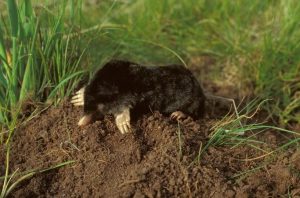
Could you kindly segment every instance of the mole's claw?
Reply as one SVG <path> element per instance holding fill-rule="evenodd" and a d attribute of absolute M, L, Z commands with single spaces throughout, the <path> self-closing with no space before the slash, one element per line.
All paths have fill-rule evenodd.
<path fill-rule="evenodd" d="M 81 89 L 76 92 L 76 94 L 83 94 L 85 91 L 85 87 L 82 87 Z"/>
<path fill-rule="evenodd" d="M 172 118 L 170 119 L 175 119 L 175 114 L 173 112 L 170 117 Z"/>
<path fill-rule="evenodd" d="M 124 120 L 124 117 L 120 117 L 116 118 L 116 123 L 117 127 L 122 134 L 129 133 L 131 131 L 130 126 L 130 125 L 129 121 Z"/>
<path fill-rule="evenodd" d="M 79 102 L 77 103 L 73 103 L 74 106 L 83 106 L 85 104 L 83 102 Z"/>
<path fill-rule="evenodd" d="M 170 119 L 176 119 L 178 121 L 182 119 L 185 119 L 187 117 L 184 113 L 180 111 L 175 111 L 177 112 L 173 112 L 170 117 L 172 118 Z"/>
<path fill-rule="evenodd" d="M 80 95 L 75 95 L 70 99 L 75 100 L 77 100 L 82 98 L 82 96 Z"/>
<path fill-rule="evenodd" d="M 82 88 L 78 91 L 76 93 L 71 99 L 71 103 L 75 106 L 83 106 L 84 104 L 84 95 L 85 87 Z"/>
<path fill-rule="evenodd" d="M 123 126 L 123 130 L 124 128 L 125 133 L 129 133 L 131 131 L 130 124 L 127 120 L 126 122 Z"/>
<path fill-rule="evenodd" d="M 131 132 L 130 119 L 130 117 L 129 108 L 127 108 L 123 110 L 122 113 L 118 114 L 115 115 L 115 119 L 117 127 L 122 134 L 128 133 Z"/>
<path fill-rule="evenodd" d="M 83 102 L 81 98 L 72 98 L 71 101 L 71 103 L 74 103 Z"/>
<path fill-rule="evenodd" d="M 83 106 L 84 105 L 84 101 L 82 99 L 78 98 L 79 99 L 72 99 L 71 102 L 74 106 Z"/>

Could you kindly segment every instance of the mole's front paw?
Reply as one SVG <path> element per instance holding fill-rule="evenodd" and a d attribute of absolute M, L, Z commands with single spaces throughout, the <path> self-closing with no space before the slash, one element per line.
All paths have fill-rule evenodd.
<path fill-rule="evenodd" d="M 85 87 L 81 88 L 78 92 L 77 90 L 76 94 L 72 97 L 71 102 L 74 106 L 83 106 L 84 104 L 84 95 Z"/>
<path fill-rule="evenodd" d="M 172 118 L 170 119 L 174 119 L 178 121 L 186 118 L 187 117 L 184 113 L 180 111 L 175 111 L 177 112 L 173 112 L 170 117 Z"/>
<path fill-rule="evenodd" d="M 131 132 L 130 119 L 130 115 L 128 107 L 127 109 L 125 109 L 122 113 L 118 114 L 115 115 L 115 118 L 116 124 L 121 133 L 124 134 L 130 132 Z"/>

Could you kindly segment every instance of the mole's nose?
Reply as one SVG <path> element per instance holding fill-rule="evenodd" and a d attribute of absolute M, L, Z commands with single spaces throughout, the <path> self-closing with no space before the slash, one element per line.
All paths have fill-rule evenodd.
<path fill-rule="evenodd" d="M 86 115 L 81 118 L 78 123 L 78 126 L 84 126 L 88 124 L 92 121 L 92 115 L 90 114 L 88 115 Z"/>

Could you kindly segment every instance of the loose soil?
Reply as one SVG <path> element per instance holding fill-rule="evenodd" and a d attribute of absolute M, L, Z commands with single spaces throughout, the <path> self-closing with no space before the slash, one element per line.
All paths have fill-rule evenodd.
<path fill-rule="evenodd" d="M 18 168 L 20 172 L 51 167 L 73 159 L 74 163 L 37 174 L 33 177 L 23 182 L 11 193 L 10 197 L 132 197 L 136 198 L 151 197 L 275 197 L 282 195 L 300 196 L 300 151 L 294 147 L 266 158 L 251 159 L 267 153 L 245 145 L 232 148 L 231 146 L 211 146 L 203 154 L 199 160 L 197 160 L 199 149 L 203 149 L 210 137 L 211 129 L 219 119 L 206 118 L 194 121 L 189 118 L 179 124 L 156 112 L 142 117 L 132 123 L 133 130 L 131 134 L 122 135 L 117 129 L 113 118 L 108 116 L 85 127 L 79 128 L 77 122 L 82 114 L 81 108 L 75 108 L 66 102 L 58 107 L 51 107 L 15 131 L 11 147 L 10 162 L 10 173 Z M 266 142 L 260 147 L 267 151 L 274 149 L 284 138 L 270 131 L 257 135 L 257 139 Z M 0 172 L 4 176 L 4 163 L 1 163 Z M 5 162 L 4 152 L 1 152 L 0 161 Z"/>

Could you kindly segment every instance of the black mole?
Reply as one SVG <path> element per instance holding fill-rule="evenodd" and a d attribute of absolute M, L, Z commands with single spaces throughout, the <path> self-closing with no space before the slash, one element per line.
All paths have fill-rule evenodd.
<path fill-rule="evenodd" d="M 79 90 L 73 98 L 71 102 L 75 105 L 83 105 L 84 109 L 84 115 L 78 123 L 80 125 L 85 125 L 91 122 L 93 117 L 101 115 L 112 114 L 115 116 L 117 126 L 122 133 L 130 132 L 130 114 L 142 113 L 157 110 L 163 114 L 170 115 L 175 119 L 180 119 L 188 115 L 194 118 L 199 118 L 203 116 L 205 109 L 205 96 L 199 83 L 190 71 L 183 66 L 179 65 L 157 66 L 143 66 L 132 62 L 115 60 L 107 63 L 97 72 L 87 86 Z"/>

